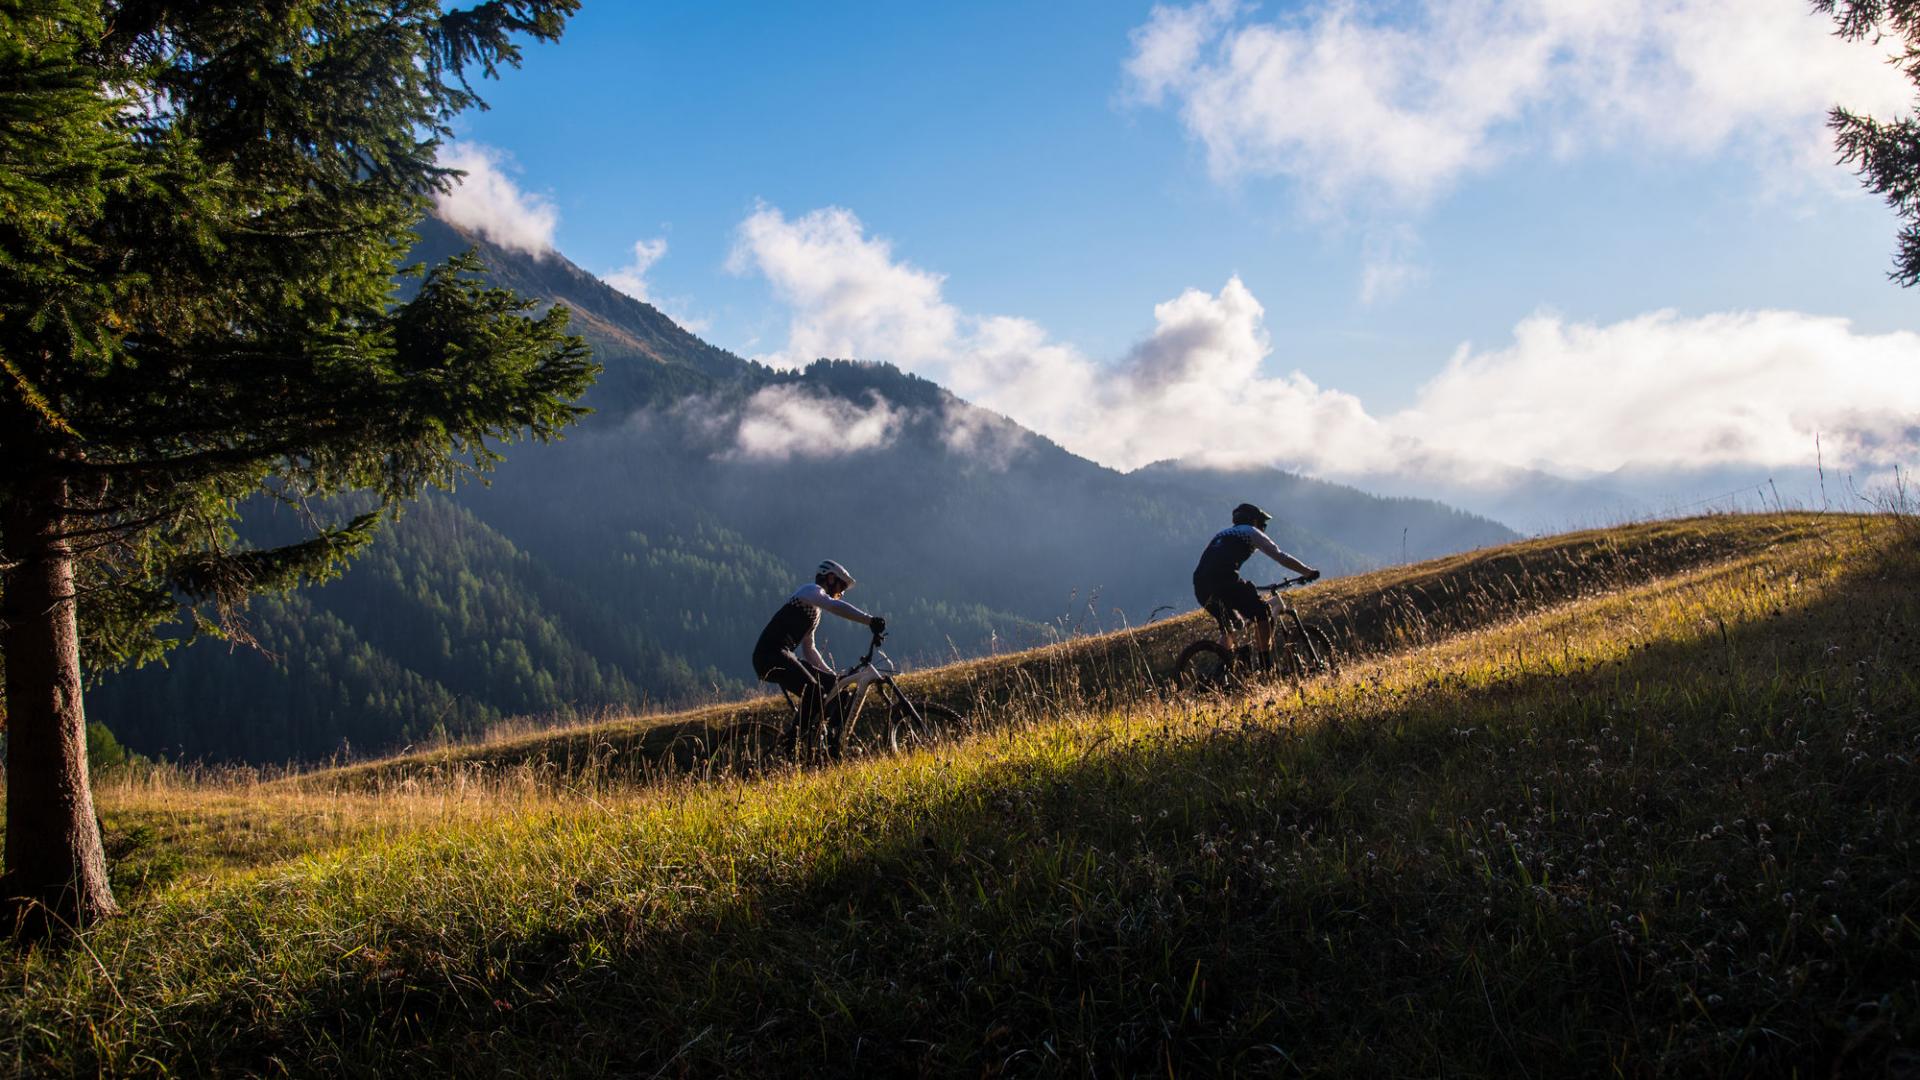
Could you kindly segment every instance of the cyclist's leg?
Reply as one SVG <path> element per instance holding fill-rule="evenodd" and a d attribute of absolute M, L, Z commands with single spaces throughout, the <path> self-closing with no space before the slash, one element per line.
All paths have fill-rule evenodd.
<path fill-rule="evenodd" d="M 1217 602 L 1209 611 L 1214 616 L 1223 647 L 1231 654 L 1236 650 L 1236 631 L 1239 621 L 1232 611 L 1223 604 Z"/>
<path fill-rule="evenodd" d="M 1243 579 L 1236 579 L 1231 585 L 1221 590 L 1220 600 L 1223 605 L 1251 624 L 1254 638 L 1251 651 L 1262 666 L 1269 666 L 1272 661 L 1273 627 L 1271 613 L 1255 586 Z"/>
<path fill-rule="evenodd" d="M 812 732 L 817 726 L 820 697 L 820 686 L 816 675 L 804 662 L 789 652 L 783 652 L 770 657 L 756 658 L 756 668 L 761 679 L 778 685 L 799 701 L 798 716 L 791 717 L 781 733 L 778 751 L 790 757 L 796 753 L 801 731 Z"/>
<path fill-rule="evenodd" d="M 1218 584 L 1195 578 L 1195 599 L 1215 620 L 1221 636 L 1221 643 L 1231 656 L 1234 649 L 1233 628 L 1234 618 L 1230 607 L 1224 602 Z"/>
<path fill-rule="evenodd" d="M 846 720 L 846 707 L 851 695 L 844 692 L 830 701 L 821 701 L 821 724 L 824 728 L 824 733 L 829 756 L 837 759 L 840 755 L 840 736 Z M 818 687 L 817 694 L 822 696 L 833 687 L 838 678 L 837 673 L 809 666 L 809 671 L 814 677 Z"/>
<path fill-rule="evenodd" d="M 1256 636 L 1262 665 L 1270 668 L 1275 660 L 1275 627 L 1271 614 L 1263 607 L 1261 615 L 1256 618 L 1253 631 Z"/>

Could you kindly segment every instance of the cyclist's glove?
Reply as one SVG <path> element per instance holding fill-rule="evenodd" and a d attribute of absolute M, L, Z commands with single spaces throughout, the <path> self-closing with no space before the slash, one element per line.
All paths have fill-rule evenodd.
<path fill-rule="evenodd" d="M 1310 583 L 1319 579 L 1321 575 L 1320 571 L 1316 569 L 1309 569 L 1300 576 L 1304 582 Z"/>
<path fill-rule="evenodd" d="M 870 628 L 873 634 L 877 637 L 885 635 L 887 627 L 886 621 L 883 617 L 875 616 L 870 619 Z"/>

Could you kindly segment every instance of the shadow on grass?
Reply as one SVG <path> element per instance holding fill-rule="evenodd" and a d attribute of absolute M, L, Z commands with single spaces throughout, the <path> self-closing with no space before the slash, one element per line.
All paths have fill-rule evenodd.
<path fill-rule="evenodd" d="M 921 787 L 838 820 L 836 843 L 815 862 L 778 871 L 744 869 L 737 899 L 662 911 L 589 896 L 580 922 L 548 935 L 487 934 L 476 956 L 441 956 L 402 921 L 383 931 L 377 958 L 343 959 L 331 980 L 269 1010 L 233 991 L 168 1015 L 179 1059 L 196 1069 L 664 1074 L 1134 1073 L 1787 1074 L 1901 1075 L 1916 1064 L 1916 910 L 1914 762 L 1920 731 L 1913 671 L 1920 610 L 1909 556 L 1854 573 L 1818 602 L 1693 642 L 1656 644 L 1568 675 L 1513 669 L 1471 697 L 1444 681 L 1333 716 L 1284 716 L 1284 706 L 1250 702 L 1199 728 L 1170 713 L 1163 727 L 1008 761 L 962 783 Z"/>

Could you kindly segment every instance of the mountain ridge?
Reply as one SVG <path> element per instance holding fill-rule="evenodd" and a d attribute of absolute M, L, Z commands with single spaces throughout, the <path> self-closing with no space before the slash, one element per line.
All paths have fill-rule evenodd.
<path fill-rule="evenodd" d="M 135 751 L 189 759 L 304 760 L 391 748 L 438 733 L 471 735 L 514 714 L 558 715 L 737 696 L 754 689 L 745 654 L 765 619 L 822 557 L 838 558 L 862 577 L 853 601 L 891 618 L 896 655 L 913 662 L 966 656 L 1144 622 L 1161 610 L 1191 608 L 1191 562 L 1236 501 L 1262 502 L 1279 515 L 1271 532 L 1283 547 L 1334 575 L 1513 539 L 1512 530 L 1426 500 L 1393 500 L 1272 470 L 1228 475 L 1180 467 L 1113 471 L 893 365 L 825 358 L 797 371 L 771 368 L 700 340 L 652 306 L 614 290 L 557 253 L 530 257 L 430 217 L 420 224 L 419 262 L 474 250 L 491 280 L 543 305 L 566 304 L 605 371 L 585 400 L 594 410 L 558 443 L 515 448 L 486 483 L 430 495 L 386 528 L 372 551 L 339 580 L 255 608 L 256 631 L 269 653 L 237 655 L 214 641 L 188 646 L 161 668 L 107 675 L 89 690 L 89 710 Z M 858 652 L 851 629 L 828 622 L 825 646 Z"/>

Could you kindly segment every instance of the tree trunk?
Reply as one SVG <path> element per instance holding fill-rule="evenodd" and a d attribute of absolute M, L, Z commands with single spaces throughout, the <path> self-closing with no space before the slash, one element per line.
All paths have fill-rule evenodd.
<path fill-rule="evenodd" d="M 7 610 L 0 646 L 4 651 L 7 730 L 5 872 L 0 877 L 0 911 L 5 930 L 42 934 L 116 913 L 89 781 L 71 546 L 62 536 L 66 483 L 51 479 L 5 510 L 5 536 L 14 565 L 6 572 L 4 598 Z"/>

